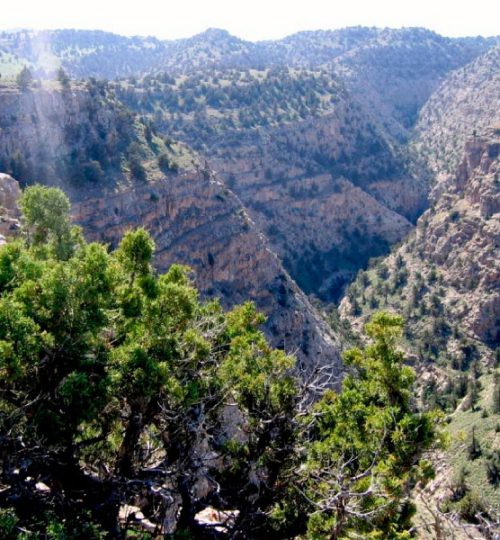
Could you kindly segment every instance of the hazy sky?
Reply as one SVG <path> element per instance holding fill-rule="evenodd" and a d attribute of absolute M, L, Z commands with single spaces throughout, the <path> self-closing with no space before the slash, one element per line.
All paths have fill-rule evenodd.
<path fill-rule="evenodd" d="M 280 38 L 300 30 L 331 29 L 354 25 L 399 27 L 404 26 L 423 26 L 448 36 L 483 35 L 500 35 L 500 2 L 493 0 L 340 0 L 107 0 L 15 0 L 8 3 L 8 9 L 1 9 L 0 29 L 27 28 L 68 28 L 101 29 L 127 35 L 153 35 L 163 38 L 187 37 L 211 27 L 223 28 L 240 37 L 251 40 Z"/>

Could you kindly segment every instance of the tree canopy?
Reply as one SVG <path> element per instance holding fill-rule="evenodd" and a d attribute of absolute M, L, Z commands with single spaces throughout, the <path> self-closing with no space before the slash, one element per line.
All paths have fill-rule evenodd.
<path fill-rule="evenodd" d="M 397 346 L 402 333 L 403 319 L 396 315 L 380 311 L 364 328 L 372 342 L 363 349 L 355 348 L 345 352 L 344 361 L 355 370 L 344 379 L 341 393 L 327 391 L 307 418 L 306 432 L 308 440 L 302 488 L 312 507 L 307 530 L 311 538 L 353 538 L 352 533 L 363 534 L 363 538 L 398 539 L 410 538 L 411 518 L 414 512 L 409 496 L 409 490 L 417 481 L 428 479 L 432 474 L 432 466 L 420 457 L 436 441 L 439 416 L 434 413 L 418 413 L 412 403 L 413 370 L 403 364 L 404 356 Z"/>
<path fill-rule="evenodd" d="M 161 276 L 153 269 L 154 242 L 144 228 L 127 232 L 114 253 L 97 243 L 86 243 L 68 218 L 69 202 L 59 189 L 34 186 L 25 190 L 20 203 L 24 216 L 22 237 L 0 248 L 0 484 L 0 536 L 7 538 L 120 538 L 168 536 L 179 538 L 262 538 L 272 534 L 281 539 L 306 534 L 311 538 L 349 538 L 353 530 L 372 538 L 407 538 L 412 513 L 407 491 L 412 482 L 429 475 L 429 466 L 418 459 L 436 438 L 434 415 L 415 413 L 410 393 L 414 377 L 396 346 L 403 320 L 390 314 L 378 314 L 366 328 L 373 344 L 349 351 L 345 357 L 352 370 L 338 392 L 330 389 L 306 412 L 307 388 L 294 376 L 294 358 L 269 346 L 260 326 L 264 319 L 250 302 L 225 312 L 216 300 L 203 301 L 192 284 L 189 269 L 175 264 Z M 202 520 L 199 513 L 211 508 L 218 519 Z"/>
<path fill-rule="evenodd" d="M 282 443 L 291 432 L 295 386 L 291 373 L 294 361 L 283 352 L 270 348 L 259 328 L 263 320 L 250 303 L 225 313 L 217 301 L 201 302 L 186 267 L 175 265 L 159 276 L 151 265 L 155 245 L 144 228 L 126 233 L 116 252 L 108 253 L 104 245 L 85 243 L 68 220 L 69 200 L 59 189 L 36 186 L 27 188 L 20 203 L 24 216 L 24 237 L 0 249 L 0 411 L 2 483 L 9 487 L 0 494 L 1 506 L 12 506 L 12 516 L 28 530 L 45 532 L 43 523 L 64 528 L 69 537 L 77 536 L 83 514 L 92 526 L 114 537 L 125 524 L 119 521 L 120 508 L 142 498 L 148 516 L 155 521 L 157 533 L 200 529 L 194 515 L 212 501 L 222 508 L 237 498 L 238 489 L 248 498 L 248 505 L 240 513 L 241 523 L 258 510 L 260 498 L 273 492 L 263 479 L 250 481 L 256 466 L 244 463 L 246 455 L 259 455 L 262 472 L 276 458 L 271 433 Z M 226 459 L 238 468 L 238 476 L 220 468 Z"/>

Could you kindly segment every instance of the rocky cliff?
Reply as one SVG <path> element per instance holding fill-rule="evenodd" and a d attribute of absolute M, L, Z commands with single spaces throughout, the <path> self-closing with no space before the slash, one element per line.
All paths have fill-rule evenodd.
<path fill-rule="evenodd" d="M 129 144 L 136 139 L 133 123 L 133 117 L 106 89 L 106 85 L 80 85 L 67 90 L 54 89 L 50 83 L 30 91 L 21 92 L 13 85 L 5 84 L 0 86 L 0 168 L 11 173 L 23 183 L 38 181 L 55 184 L 63 183 L 68 187 L 76 187 L 85 180 L 86 170 L 96 169 L 95 178 L 86 178 L 92 181 L 104 180 L 104 172 L 113 179 L 122 174 L 120 162 Z"/>
<path fill-rule="evenodd" d="M 378 29 L 370 38 L 357 43 L 332 61 L 333 71 L 344 80 L 348 89 L 363 105 L 367 115 L 373 115 L 391 135 L 400 140 L 405 140 L 410 137 L 420 109 L 444 80 L 450 72 L 467 64 L 485 52 L 495 44 L 495 38 L 468 38 L 454 39 L 444 37 L 423 28 L 405 28 L 401 29 Z"/>
<path fill-rule="evenodd" d="M 345 284 L 370 258 L 387 252 L 389 246 L 403 238 L 411 229 L 411 224 L 425 208 L 428 185 L 423 178 L 409 172 L 401 150 L 352 98 L 340 82 L 322 73 L 287 70 L 245 73 L 229 70 L 215 71 L 209 76 L 195 75 L 177 80 L 162 77 L 145 79 L 135 85 L 123 84 L 117 90 L 119 96 L 140 114 L 146 114 L 161 132 L 168 132 L 204 153 L 211 166 L 238 195 L 293 277 L 304 290 L 329 302 L 338 298 Z"/>
<path fill-rule="evenodd" d="M 301 363 L 309 368 L 318 362 L 330 364 L 336 373 L 340 370 L 339 345 L 324 321 L 283 268 L 278 258 L 250 219 L 238 198 L 207 170 L 199 167 L 195 155 L 184 146 L 169 140 L 167 145 L 154 134 L 149 144 L 144 135 L 145 127 L 125 111 L 127 122 L 119 128 L 124 110 L 106 90 L 98 96 L 95 104 L 90 90 L 50 91 L 45 89 L 24 93 L 11 89 L 0 93 L 0 161 L 10 167 L 18 152 L 23 151 L 28 171 L 33 165 L 38 167 L 37 181 L 43 183 L 60 185 L 72 198 L 75 221 L 82 225 L 88 238 L 116 245 L 127 228 L 143 226 L 150 231 L 157 245 L 155 264 L 161 272 L 174 262 L 192 266 L 198 287 L 205 296 L 220 296 L 227 306 L 250 299 L 268 316 L 266 330 L 273 344 L 297 355 Z M 83 160 L 92 154 L 94 136 L 102 138 L 100 147 L 116 154 L 112 157 L 120 166 L 108 168 L 109 175 L 98 182 L 74 178 L 55 165 L 78 148 Z M 13 202 L 18 195 L 18 189 L 12 179 L 3 175 L 0 196 L 0 206 L 10 209 L 2 212 L 5 228 L 16 227 L 17 214 Z M 127 148 L 121 155 L 120 129 L 125 132 L 144 171 L 144 177 L 139 180 L 133 176 L 126 162 Z M 156 154 L 159 150 L 168 151 L 171 158 L 176 160 L 177 172 L 164 173 L 159 170 Z M 79 138 L 89 133 L 89 139 L 68 140 L 68 133 L 78 129 Z M 43 176 L 43 170 L 53 171 L 53 175 Z M 33 179 L 27 175 L 24 180 L 28 183 Z"/>
<path fill-rule="evenodd" d="M 373 124 L 366 122 L 357 108 L 347 100 L 337 104 L 333 112 L 322 117 L 262 130 L 241 137 L 238 143 L 231 148 L 214 148 L 212 164 L 238 194 L 285 263 L 286 267 L 302 288 L 326 301 L 337 300 L 346 282 L 372 257 L 387 252 L 390 245 L 403 239 L 413 227 L 408 219 L 419 215 L 425 205 L 425 186 L 405 173 L 395 151 Z M 408 193 L 404 202 L 394 195 L 400 191 Z"/>
<path fill-rule="evenodd" d="M 330 363 L 335 372 L 340 372 L 339 344 L 325 323 L 283 268 L 277 256 L 269 247 L 264 237 L 260 234 L 235 195 L 221 183 L 200 173 L 186 173 L 174 177 L 124 189 L 113 193 L 100 193 L 96 196 L 90 195 L 74 206 L 74 220 L 83 226 L 88 238 L 116 245 L 126 229 L 144 225 L 151 233 L 156 243 L 155 265 L 161 272 L 174 262 L 192 266 L 197 285 L 204 295 L 221 297 L 226 306 L 252 299 L 267 316 L 266 330 L 274 345 L 296 354 L 304 367 L 310 367 L 317 362 Z"/>
<path fill-rule="evenodd" d="M 419 218 L 415 233 L 388 258 L 357 279 L 341 306 L 341 313 L 358 326 L 372 310 L 381 307 L 403 312 L 410 322 L 412 347 L 423 360 L 445 356 L 455 368 L 477 357 L 475 349 L 484 345 L 494 350 L 500 340 L 500 262 L 498 256 L 500 244 L 500 128 L 492 127 L 466 142 L 463 159 L 455 174 L 441 183 L 435 192 L 432 206 Z M 482 349 L 488 359 L 487 349 Z"/>
<path fill-rule="evenodd" d="M 424 106 L 419 114 L 412 143 L 413 150 L 435 174 L 454 173 L 462 158 L 466 141 L 489 126 L 500 122 L 500 46 L 496 46 L 470 63 L 452 72 L 437 89 Z"/>
<path fill-rule="evenodd" d="M 21 193 L 18 182 L 8 175 L 0 173 L 0 245 L 4 244 L 8 238 L 15 236 L 20 226 L 19 217 L 20 219 L 20 213 L 17 205 L 17 201 Z"/>

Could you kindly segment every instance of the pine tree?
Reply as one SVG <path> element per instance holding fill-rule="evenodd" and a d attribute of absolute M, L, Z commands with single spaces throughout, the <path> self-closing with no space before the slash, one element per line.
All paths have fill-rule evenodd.
<path fill-rule="evenodd" d="M 24 66 L 19 73 L 16 78 L 16 82 L 20 90 L 24 92 L 28 90 L 31 85 L 33 81 L 33 76 L 31 70 L 26 66 Z"/>
<path fill-rule="evenodd" d="M 61 67 L 60 67 L 57 72 L 57 79 L 60 84 L 61 84 L 62 88 L 66 90 L 70 88 L 70 80 L 65 70 Z"/>
<path fill-rule="evenodd" d="M 471 439 L 470 443 L 468 447 L 468 456 L 470 460 L 474 460 L 480 457 L 482 453 L 481 445 L 480 444 L 476 436 L 475 431 L 475 426 L 473 426 L 471 434 Z"/>
<path fill-rule="evenodd" d="M 413 410 L 411 403 L 412 387 L 415 376 L 412 369 L 404 365 L 404 357 L 396 346 L 402 334 L 402 318 L 388 313 L 377 313 L 366 327 L 366 332 L 374 342 L 363 350 L 353 349 L 346 353 L 344 359 L 356 371 L 344 379 L 341 393 L 329 392 L 316 404 L 306 422 L 311 440 L 307 446 L 307 460 L 303 469 L 304 479 L 301 488 L 312 505 L 308 526 L 308 537 L 316 539 L 332 539 L 351 538 L 351 533 L 358 536 L 378 538 L 395 538 L 409 529 L 412 511 L 407 495 L 409 487 L 418 479 L 428 478 L 432 473 L 431 467 L 423 460 L 418 467 L 419 456 L 435 442 L 437 425 L 435 413 L 419 413 Z"/>
<path fill-rule="evenodd" d="M 495 415 L 500 413 L 500 372 L 495 372 L 493 379 L 493 383 L 492 404 L 492 411 Z"/>
<path fill-rule="evenodd" d="M 490 483 L 496 486 L 500 483 L 500 450 L 494 450 L 488 458 L 485 463 L 487 476 Z"/>
<path fill-rule="evenodd" d="M 478 381 L 474 377 L 470 377 L 468 384 L 468 395 L 467 397 L 468 401 L 468 405 L 474 412 L 476 409 L 476 405 L 479 399 L 479 392 L 480 386 Z"/>
<path fill-rule="evenodd" d="M 69 221 L 69 201 L 60 190 L 35 186 L 25 191 L 20 204 L 23 213 L 23 238 L 0 247 L 0 454 L 9 456 L 0 469 L 0 504 L 13 506 L 8 515 L 0 512 L 0 537 L 6 520 L 37 536 L 67 538 L 99 539 L 118 536 L 120 505 L 140 503 L 142 511 L 158 523 L 159 531 L 173 506 L 176 531 L 187 538 L 212 534 L 194 519 L 197 512 L 209 504 L 242 508 L 234 526 L 237 531 L 258 529 L 273 505 L 282 499 L 282 470 L 296 443 L 294 425 L 297 385 L 291 374 L 295 361 L 280 350 L 271 349 L 259 327 L 264 319 L 249 302 L 226 313 L 217 301 L 201 302 L 185 268 L 174 264 L 166 273 L 158 276 L 151 264 L 155 245 L 146 230 L 128 231 L 114 253 L 101 244 L 87 244 Z M 230 432 L 222 420 L 226 414 L 234 417 L 237 427 Z M 36 483 L 42 482 L 49 488 L 39 491 Z M 202 478 L 205 494 L 198 490 Z"/>

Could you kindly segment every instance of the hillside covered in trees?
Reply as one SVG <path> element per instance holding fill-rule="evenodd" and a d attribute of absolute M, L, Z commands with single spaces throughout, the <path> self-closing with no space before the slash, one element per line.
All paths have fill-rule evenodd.
<path fill-rule="evenodd" d="M 172 41 L 74 30 L 1 32 L 0 46 L 0 537 L 8 539 L 238 538 L 383 539 L 496 539 L 500 526 L 499 463 L 500 433 L 499 144 L 499 38 L 445 38 L 422 28 L 384 29 L 355 27 L 332 31 L 302 32 L 277 41 L 249 42 L 214 28 L 188 39 Z"/>

